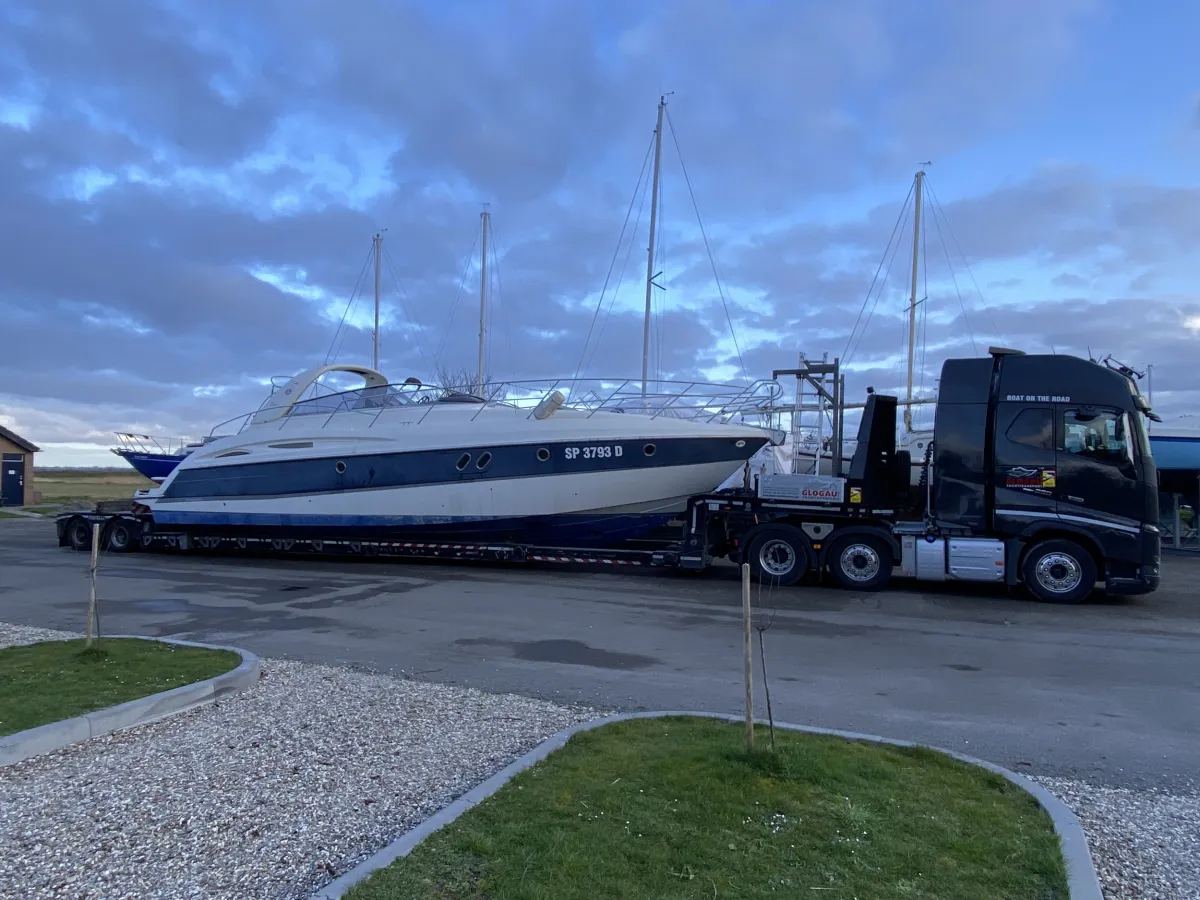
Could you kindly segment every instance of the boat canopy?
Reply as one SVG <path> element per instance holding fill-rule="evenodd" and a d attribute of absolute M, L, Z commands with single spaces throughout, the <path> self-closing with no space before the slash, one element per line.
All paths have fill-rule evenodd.
<path fill-rule="evenodd" d="M 264 424 L 287 416 L 310 388 L 323 377 L 331 373 L 343 372 L 360 376 L 364 381 L 364 394 L 374 389 L 384 393 L 388 385 L 386 377 L 379 372 L 368 367 L 350 364 L 329 364 L 311 368 L 296 375 L 281 388 L 272 391 L 252 420 L 252 424 Z"/>

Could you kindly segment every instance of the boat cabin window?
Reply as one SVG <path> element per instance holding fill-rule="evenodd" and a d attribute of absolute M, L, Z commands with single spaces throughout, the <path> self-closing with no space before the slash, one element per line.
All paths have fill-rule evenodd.
<path fill-rule="evenodd" d="M 475 403 L 477 404 L 486 402 L 482 398 L 466 393 L 455 391 L 446 391 L 443 395 L 438 398 L 437 402 L 442 403 Z"/>

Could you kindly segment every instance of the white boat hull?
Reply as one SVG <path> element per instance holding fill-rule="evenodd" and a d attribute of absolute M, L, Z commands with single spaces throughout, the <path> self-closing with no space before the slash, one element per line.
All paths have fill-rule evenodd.
<path fill-rule="evenodd" d="M 353 489 L 335 492 L 244 499 L 160 500 L 152 502 L 155 520 L 165 525 L 250 528 L 279 527 L 321 530 L 344 529 L 465 536 L 506 536 L 519 539 L 576 542 L 588 539 L 618 539 L 652 530 L 685 509 L 688 497 L 713 490 L 729 475 L 730 462 L 666 468 L 624 470 L 406 487 Z"/>
<path fill-rule="evenodd" d="M 685 508 L 687 498 L 714 490 L 770 439 L 766 431 L 748 426 L 704 423 L 635 414 L 585 413 L 566 409 L 545 420 L 532 419 L 525 411 L 464 405 L 435 409 L 346 412 L 330 417 L 303 416 L 251 427 L 237 435 L 213 441 L 189 456 L 160 487 L 139 498 L 162 525 L 198 529 L 304 529 L 403 536 L 416 534 L 487 540 L 506 539 L 581 545 L 627 539 L 656 529 Z"/>

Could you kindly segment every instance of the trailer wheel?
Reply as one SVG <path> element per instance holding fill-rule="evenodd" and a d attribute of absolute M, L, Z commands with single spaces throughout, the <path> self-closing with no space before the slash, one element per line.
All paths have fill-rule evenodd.
<path fill-rule="evenodd" d="M 1095 588 L 1097 577 L 1097 566 L 1090 553 L 1073 541 L 1061 539 L 1050 539 L 1034 545 L 1026 553 L 1022 563 L 1022 579 L 1027 588 L 1034 597 L 1042 602 L 1068 604 L 1076 604 L 1085 600 Z"/>
<path fill-rule="evenodd" d="M 792 526 L 779 524 L 763 526 L 752 539 L 744 559 L 750 564 L 753 575 L 758 581 L 785 586 L 792 585 L 804 577 L 809 567 L 808 549 L 802 532 Z"/>
<path fill-rule="evenodd" d="M 72 549 L 78 551 L 85 551 L 90 550 L 92 541 L 92 527 L 90 522 L 83 518 L 75 518 L 70 521 L 67 527 L 67 538 Z"/>
<path fill-rule="evenodd" d="M 107 549 L 113 552 L 130 552 L 136 549 L 138 544 L 138 537 L 137 530 L 133 524 L 127 520 L 117 519 L 110 524 L 107 536 Z"/>
<path fill-rule="evenodd" d="M 885 540 L 873 535 L 848 535 L 834 541 L 828 550 L 829 570 L 834 579 L 842 588 L 864 591 L 875 591 L 883 588 L 891 576 L 893 565 L 893 555 Z"/>

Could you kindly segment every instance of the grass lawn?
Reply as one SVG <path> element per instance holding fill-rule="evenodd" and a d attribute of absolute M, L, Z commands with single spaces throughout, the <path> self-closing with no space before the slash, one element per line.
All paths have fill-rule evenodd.
<path fill-rule="evenodd" d="M 37 468 L 35 472 L 33 487 L 42 494 L 43 506 L 70 504 L 89 505 L 97 501 L 131 498 L 136 490 L 154 487 L 154 483 L 142 476 L 134 469 L 112 469 L 78 470 Z"/>
<path fill-rule="evenodd" d="M 0 736 L 90 712 L 215 676 L 234 669 L 241 661 L 237 653 L 171 645 L 138 639 L 102 639 L 99 653 L 84 651 L 84 639 L 64 641 L 49 641 L 0 649 Z"/>
<path fill-rule="evenodd" d="M 778 751 L 745 753 L 743 726 L 696 718 L 629 720 L 580 734 L 546 760 L 516 777 L 496 794 L 351 891 L 349 900 L 684 900 L 745 900 L 786 897 L 839 900 L 929 900 L 1067 900 L 1065 866 L 1051 822 L 1033 798 L 1001 777 L 931 751 L 890 747 L 791 732 L 777 732 Z M 764 728 L 756 740 L 768 743 Z"/>

